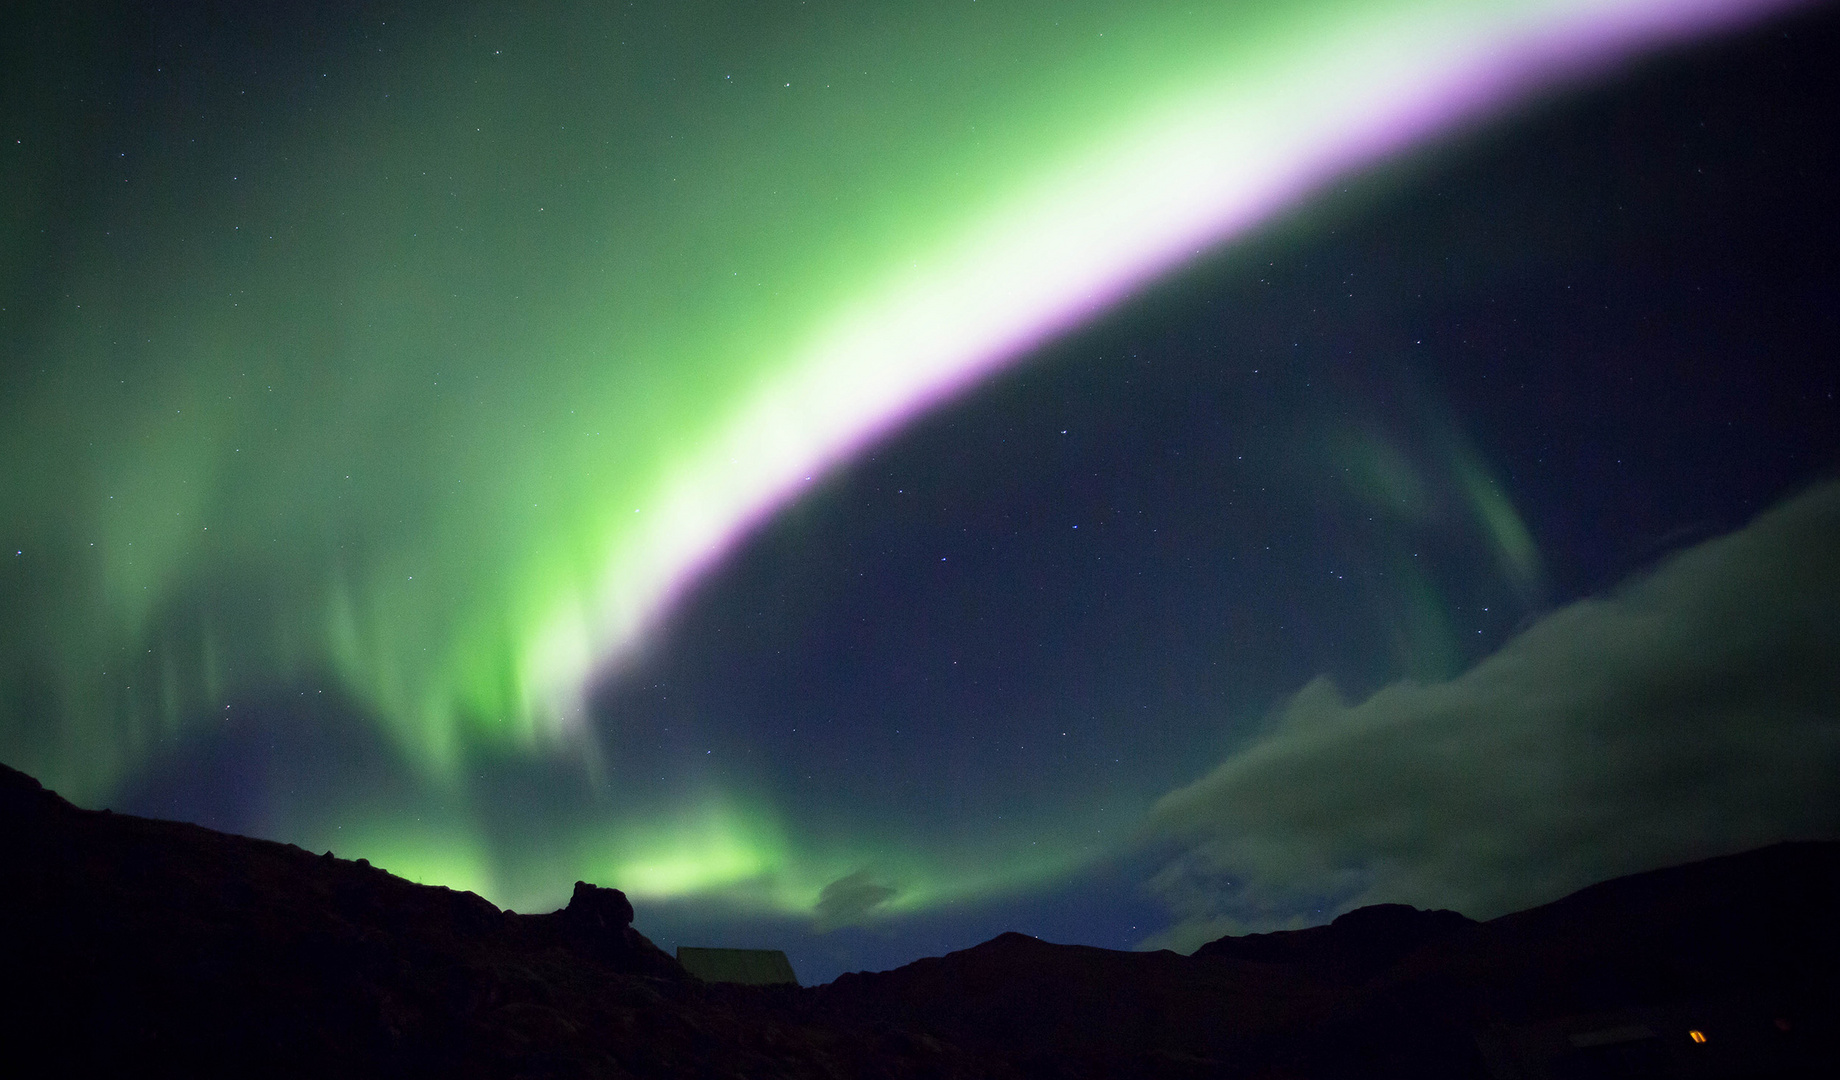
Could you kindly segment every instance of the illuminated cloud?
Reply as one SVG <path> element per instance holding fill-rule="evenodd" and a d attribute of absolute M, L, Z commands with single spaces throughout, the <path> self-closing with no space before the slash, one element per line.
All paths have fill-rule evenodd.
<path fill-rule="evenodd" d="M 1296 693 L 1267 730 L 1194 783 L 1165 796 L 1151 814 L 1151 835 L 1181 847 L 1152 883 L 1183 922 L 1156 942 L 1189 947 L 1224 933 L 1258 929 L 1320 906 L 1324 913 L 1379 901 L 1454 908 L 1481 919 L 1540 903 L 1612 876 L 1788 839 L 1840 835 L 1840 561 L 1840 484 L 1829 483 L 1786 502 L 1737 532 L 1693 547 L 1606 596 L 1579 601 L 1550 614 L 1462 676 L 1436 685 L 1400 683 L 1350 705 L 1323 679 Z"/>
<path fill-rule="evenodd" d="M 878 882 L 866 871 L 858 871 L 831 882 L 824 887 L 813 910 L 819 930 L 827 930 L 862 922 L 876 909 L 897 895 L 898 889 Z"/>

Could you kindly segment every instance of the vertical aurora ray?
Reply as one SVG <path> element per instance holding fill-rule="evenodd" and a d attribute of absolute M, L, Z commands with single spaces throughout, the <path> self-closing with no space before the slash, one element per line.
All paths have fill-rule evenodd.
<path fill-rule="evenodd" d="M 412 14 L 371 44 L 303 57 L 283 107 L 240 114 L 234 85 L 201 118 L 156 116 L 151 135 L 120 138 L 127 177 L 94 196 L 90 222 L 35 294 L 22 258 L 6 265 L 22 358 L 0 411 L 0 510 L 15 563 L 0 640 L 3 756 L 79 799 L 101 799 L 159 748 L 260 687 L 332 684 L 437 786 L 463 787 L 469 754 L 535 757 L 557 748 L 620 758 L 588 725 L 583 693 L 635 657 L 677 601 L 747 533 L 865 446 L 1192 258 L 1297 205 L 1336 178 L 1634 53 L 1789 6 L 1772 0 L 1409 0 L 1400 3 L 996 4 L 921 14 L 861 7 L 743 17 L 718 4 L 512 18 Z M 648 896 L 753 888 L 764 907 L 808 908 L 826 882 L 860 867 L 860 851 L 810 852 L 762 806 L 708 801 L 626 828 L 584 827 L 558 862 L 592 867 Z M 491 883 L 491 859 L 464 824 L 375 840 L 432 877 Z M 1538 555 L 1479 465 L 1470 491 L 1512 571 L 1531 580 Z M 942 858 L 911 872 L 900 906 L 993 887 L 973 861 Z M 1013 883 L 1076 858 L 1064 852 L 995 875 Z"/>

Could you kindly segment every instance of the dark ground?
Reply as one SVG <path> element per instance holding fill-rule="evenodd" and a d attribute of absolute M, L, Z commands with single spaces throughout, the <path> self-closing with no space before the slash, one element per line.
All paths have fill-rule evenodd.
<path fill-rule="evenodd" d="M 1218 940 L 1187 956 L 1056 945 L 1015 934 L 887 972 L 849 975 L 815 989 L 700 983 L 631 927 L 632 907 L 619 891 L 580 884 L 568 908 L 545 916 L 504 913 L 474 894 L 407 883 L 367 864 L 182 824 L 78 809 L 21 773 L 0 766 L 0 959 L 11 1001 L 0 1011 L 0 1038 L 9 1068 L 50 1061 L 43 1075 L 575 1077 L 1373 1077 L 1839 1076 L 1840 843 L 1793 843 L 1609 881 L 1545 906 L 1479 924 L 1457 914 L 1384 905 L 1353 911 L 1322 928 Z"/>

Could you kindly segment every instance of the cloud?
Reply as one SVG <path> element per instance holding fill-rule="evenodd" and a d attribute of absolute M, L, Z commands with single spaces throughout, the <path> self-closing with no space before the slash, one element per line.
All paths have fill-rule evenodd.
<path fill-rule="evenodd" d="M 816 928 L 821 932 L 866 921 L 873 909 L 895 896 L 897 889 L 875 882 L 866 871 L 858 871 L 834 881 L 824 887 L 814 908 Z"/>
<path fill-rule="evenodd" d="M 1189 947 L 1218 934 L 1273 927 L 1298 916 L 1387 901 L 1453 908 L 1484 918 L 1538 904 L 1607 877 L 1793 838 L 1840 836 L 1840 483 L 1827 483 L 1777 506 L 1737 532 L 1691 547 L 1606 596 L 1583 600 L 1551 613 L 1462 676 L 1437 684 L 1398 683 L 1349 705 L 1326 679 L 1316 679 L 1290 699 L 1269 729 L 1194 783 L 1164 796 L 1149 815 L 1150 836 L 1179 850 L 1149 883 L 1179 919 L 1155 944 Z"/>

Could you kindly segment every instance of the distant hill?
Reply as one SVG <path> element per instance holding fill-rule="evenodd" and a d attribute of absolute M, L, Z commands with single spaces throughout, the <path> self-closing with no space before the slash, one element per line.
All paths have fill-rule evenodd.
<path fill-rule="evenodd" d="M 1188 957 L 1049 944 L 1018 934 L 884 973 L 847 975 L 818 990 L 820 1002 L 851 1021 L 913 1024 L 969 1049 L 997 1054 L 1039 1076 L 1527 1077 L 1693 1076 L 1697 1077 L 1840 1076 L 1840 843 L 1792 843 L 1604 882 L 1544 906 L 1479 924 L 1453 912 L 1377 904 L 1308 930 L 1219 939 Z M 1609 1032 L 1633 1037 L 1597 1044 Z"/>
<path fill-rule="evenodd" d="M 55 1075 L 570 1077 L 1285 1077 L 1840 1076 L 1840 843 L 1798 843 L 1617 879 L 1544 906 L 1479 924 L 1456 914 L 1380 904 L 1310 930 L 1220 939 L 1187 956 L 1056 945 L 1016 934 L 883 973 L 847 975 L 821 987 L 727 985 L 700 981 L 631 928 L 632 908 L 620 891 L 579 882 L 568 907 L 547 915 L 511 915 L 472 894 L 410 883 L 358 862 L 186 825 L 78 809 L 19 772 L 0 767 L 0 957 L 9 1000 L 0 1012 L 0 1039 L 9 1062 L 53 1061 Z"/>

